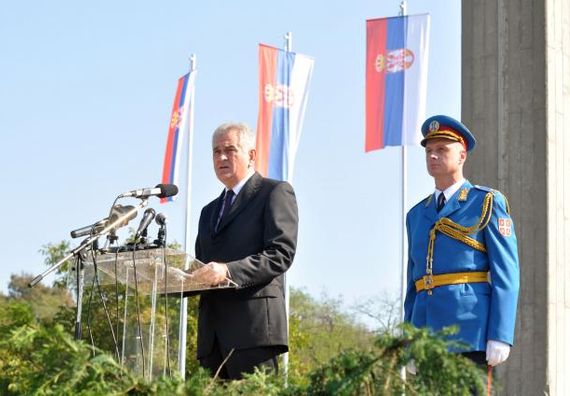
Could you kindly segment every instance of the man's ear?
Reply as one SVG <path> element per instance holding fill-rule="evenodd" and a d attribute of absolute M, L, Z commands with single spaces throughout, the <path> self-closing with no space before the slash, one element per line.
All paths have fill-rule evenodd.
<path fill-rule="evenodd" d="M 467 158 L 467 151 L 463 149 L 463 150 L 460 151 L 460 164 L 464 164 Z"/>
<path fill-rule="evenodd" d="M 256 149 L 252 149 L 250 150 L 249 151 L 249 166 L 253 166 L 255 163 L 257 155 Z"/>

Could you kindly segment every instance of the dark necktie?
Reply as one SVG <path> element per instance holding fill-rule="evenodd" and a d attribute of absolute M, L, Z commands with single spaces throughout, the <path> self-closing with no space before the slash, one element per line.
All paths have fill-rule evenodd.
<path fill-rule="evenodd" d="M 219 214 L 218 221 L 216 227 L 216 231 L 217 231 L 224 218 L 227 217 L 232 205 L 232 200 L 235 195 L 235 194 L 232 190 L 228 190 L 225 195 L 223 204 L 220 215 Z"/>
<path fill-rule="evenodd" d="M 439 194 L 437 201 L 437 212 L 441 212 L 440 211 L 444 206 L 446 202 L 445 196 L 443 192 Z"/>

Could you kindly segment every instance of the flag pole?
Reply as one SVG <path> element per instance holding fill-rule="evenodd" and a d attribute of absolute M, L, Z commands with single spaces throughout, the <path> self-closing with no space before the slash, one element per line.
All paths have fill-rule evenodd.
<path fill-rule="evenodd" d="M 285 303 L 287 323 L 287 335 L 289 335 L 289 324 L 290 302 L 290 292 L 286 274 L 284 274 L 285 294 Z M 285 381 L 286 385 L 288 381 L 288 376 L 289 356 L 288 352 L 283 353 L 283 373 Z M 292 52 L 292 43 L 293 39 L 292 36 L 292 32 L 288 32 L 284 35 L 285 45 L 285 52 Z M 292 175 L 287 172 L 287 181 L 290 182 L 292 181 Z"/>
<path fill-rule="evenodd" d="M 402 211 L 401 226 L 401 245 L 402 249 L 401 254 L 402 261 L 401 280 L 400 303 L 400 319 L 403 323 L 404 315 L 404 302 L 407 283 L 407 249 L 406 226 L 406 213 L 407 191 L 407 151 L 406 144 L 402 144 L 401 148 L 402 182 L 402 198 L 401 207 Z M 405 16 L 407 11 L 407 4 L 406 0 L 402 0 L 400 4 L 400 16 Z"/>
<path fill-rule="evenodd" d="M 402 261 L 401 266 L 401 279 L 400 302 L 400 321 L 404 323 L 404 304 L 407 286 L 407 247 L 406 224 L 406 213 L 407 191 L 407 151 L 406 142 L 403 142 L 401 149 L 402 194 L 401 210 L 401 257 Z M 403 17 L 407 14 L 407 0 L 401 0 L 399 7 L 400 7 L 399 15 Z M 400 371 L 401 378 L 405 381 L 406 379 L 406 368 L 402 367 Z M 402 393 L 405 394 L 405 389 Z"/>
<path fill-rule="evenodd" d="M 187 113 L 188 131 L 188 143 L 187 160 L 186 177 L 186 200 L 185 223 L 185 238 L 184 251 L 189 254 L 191 243 L 190 239 L 191 217 L 192 158 L 193 138 L 193 118 L 194 96 L 195 88 L 193 85 L 190 100 L 190 106 Z M 182 379 L 185 379 L 187 335 L 187 310 L 188 302 L 187 297 L 181 299 L 179 333 L 179 349 L 178 353 L 179 371 Z M 190 60 L 190 73 L 196 72 L 196 55 L 191 53 Z M 184 269 L 189 270 L 189 260 L 186 260 Z"/>
<path fill-rule="evenodd" d="M 292 50 L 292 32 L 287 32 L 284 37 L 285 41 L 285 49 L 287 52 L 291 52 Z"/>

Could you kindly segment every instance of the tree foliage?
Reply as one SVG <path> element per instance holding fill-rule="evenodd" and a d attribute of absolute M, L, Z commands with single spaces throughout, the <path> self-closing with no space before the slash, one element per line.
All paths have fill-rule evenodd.
<path fill-rule="evenodd" d="M 301 290 L 291 289 L 290 330 L 290 366 L 287 386 L 283 377 L 257 372 L 240 381 L 221 382 L 199 367 L 195 357 L 198 298 L 190 298 L 188 312 L 186 381 L 182 381 L 175 373 L 149 381 L 117 362 L 106 313 L 101 304 L 92 304 L 97 299 L 106 302 L 108 312 L 124 311 L 124 301 L 115 297 L 114 290 L 100 290 L 88 285 L 83 303 L 83 315 L 90 315 L 89 324 L 95 341 L 91 344 L 89 336 L 78 342 L 72 338 L 75 315 L 70 292 L 64 286 L 62 272 L 52 287 L 38 285 L 32 289 L 27 288 L 31 275 L 12 275 L 8 296 L 0 296 L 0 330 L 4 336 L 0 338 L 0 395 L 60 395 L 67 394 L 90 395 L 259 395 L 398 395 L 404 393 L 411 395 L 468 395 L 475 391 L 482 393 L 482 373 L 468 360 L 448 352 L 446 336 L 452 329 L 436 334 L 406 326 L 395 328 L 391 318 L 380 312 L 373 313 L 386 324 L 383 331 L 375 333 L 356 321 L 354 316 L 343 311 L 341 300 L 327 297 L 316 299 Z M 58 262 L 70 245 L 62 244 L 46 245 L 43 250 L 48 264 Z M 415 361 L 419 375 L 402 377 L 402 369 L 411 360 Z M 121 331 L 117 314 L 111 323 L 118 339 Z M 149 315 L 148 301 L 142 302 L 141 316 Z M 174 303 L 167 308 L 175 315 L 178 308 Z M 178 323 L 171 323 L 173 331 L 177 331 Z M 371 310 L 369 304 L 359 310 Z M 120 295 L 125 295 L 122 287 Z"/>
<path fill-rule="evenodd" d="M 289 331 L 290 337 L 290 360 L 291 366 L 290 373 L 294 380 L 306 380 L 305 374 L 319 365 L 329 360 L 345 349 L 354 348 L 365 350 L 373 347 L 374 335 L 363 325 L 355 321 L 353 317 L 341 309 L 341 300 L 323 296 L 319 301 L 302 290 L 291 288 L 290 293 L 290 312 L 289 319 L 290 327 Z"/>
<path fill-rule="evenodd" d="M 37 324 L 28 314 L 28 323 L 13 322 L 6 328 L 7 336 L 0 339 L 0 395 L 59 395 L 63 394 L 96 395 L 100 394 L 119 395 L 133 394 L 142 395 L 319 395 L 396 395 L 405 390 L 406 394 L 436 395 L 468 395 L 473 390 L 481 391 L 480 373 L 473 363 L 457 355 L 448 353 L 443 335 L 432 335 L 426 331 L 405 327 L 401 336 L 385 333 L 377 337 L 373 348 L 369 350 L 346 350 L 307 373 L 307 380 L 285 386 L 282 378 L 258 372 L 240 381 L 222 382 L 211 378 L 203 369 L 196 369 L 185 382 L 175 375 L 171 377 L 162 377 L 150 382 L 132 374 L 109 355 L 98 350 L 93 350 L 87 343 L 74 341 L 69 333 L 59 324 L 50 326 Z M 401 368 L 411 359 L 415 359 L 419 370 L 418 375 L 406 380 L 400 376 Z M 0 318 L 0 323 L 6 323 L 5 318 Z"/>
<path fill-rule="evenodd" d="M 18 275 L 12 274 L 8 289 L 8 301 L 24 301 L 28 303 L 34 314 L 38 319 L 46 321 L 52 320 L 60 309 L 60 307 L 72 307 L 73 301 L 70 293 L 67 289 L 60 287 L 50 287 L 39 283 L 32 288 L 28 286 L 30 282 L 34 277 L 29 274 L 24 274 Z"/>

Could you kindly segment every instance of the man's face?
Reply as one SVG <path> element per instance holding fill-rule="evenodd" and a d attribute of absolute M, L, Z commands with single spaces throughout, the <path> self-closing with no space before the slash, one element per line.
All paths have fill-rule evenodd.
<path fill-rule="evenodd" d="M 227 132 L 216 137 L 213 142 L 213 162 L 216 175 L 219 180 L 228 188 L 232 188 L 236 185 L 246 176 L 250 164 L 253 164 L 255 157 L 255 149 L 249 150 L 243 149 L 237 130 L 232 129 Z"/>
<path fill-rule="evenodd" d="M 439 138 L 433 139 L 427 141 L 425 149 L 427 170 L 430 175 L 435 178 L 439 176 L 452 175 L 461 170 L 466 158 L 466 151 L 462 144 L 458 142 L 454 142 L 447 139 Z"/>

